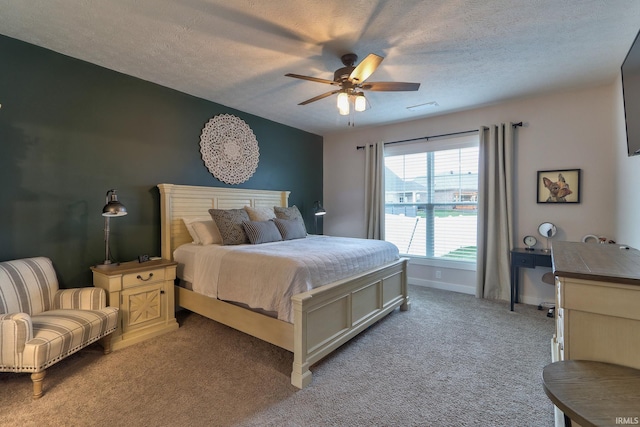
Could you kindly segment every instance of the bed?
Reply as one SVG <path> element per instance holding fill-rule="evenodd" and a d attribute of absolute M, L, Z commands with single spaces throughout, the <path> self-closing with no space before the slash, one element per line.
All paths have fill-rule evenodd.
<path fill-rule="evenodd" d="M 397 308 L 404 311 L 409 310 L 410 302 L 407 292 L 407 259 L 400 258 L 382 264 L 310 290 L 294 294 L 290 299 L 291 316 L 277 316 L 255 310 L 180 286 L 175 285 L 176 305 L 293 352 L 294 357 L 290 382 L 297 388 L 303 388 L 311 383 L 312 375 L 309 367 Z M 280 191 L 159 184 L 161 204 L 161 246 L 163 258 L 173 260 L 175 251 L 179 248 L 186 248 L 193 241 L 182 219 L 206 216 L 209 209 L 240 209 L 247 205 L 256 208 L 288 207 L 289 191 Z"/>

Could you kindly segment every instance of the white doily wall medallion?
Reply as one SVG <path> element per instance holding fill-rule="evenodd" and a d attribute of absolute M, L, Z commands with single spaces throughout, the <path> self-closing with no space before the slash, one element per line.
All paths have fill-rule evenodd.
<path fill-rule="evenodd" d="M 212 117 L 203 128 L 200 139 L 200 151 L 204 162 L 210 172 L 219 180 L 229 184 L 239 184 L 245 182 L 253 175 L 257 168 L 259 160 L 259 150 L 257 140 L 252 130 L 241 118 L 228 114 L 223 114 Z"/>

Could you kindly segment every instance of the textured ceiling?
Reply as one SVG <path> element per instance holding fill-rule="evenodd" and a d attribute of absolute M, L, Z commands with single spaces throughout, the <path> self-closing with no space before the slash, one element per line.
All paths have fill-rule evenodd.
<path fill-rule="evenodd" d="M 339 56 L 352 51 L 362 59 L 370 52 L 386 58 L 368 81 L 402 81 L 422 83 L 418 92 L 366 92 L 371 108 L 354 116 L 356 128 L 441 114 L 550 91 L 568 89 L 614 81 L 640 26 L 640 1 L 636 0 L 466 0 L 377 0 L 223 0 L 0 0 L 0 34 L 24 41 L 271 120 L 322 135 L 347 129 L 348 117 L 338 116 L 334 96 L 301 107 L 296 104 L 334 88 L 328 85 L 284 77 L 289 72 L 332 80 L 335 69 L 342 67 Z M 411 112 L 405 107 L 437 101 L 438 106 Z"/>

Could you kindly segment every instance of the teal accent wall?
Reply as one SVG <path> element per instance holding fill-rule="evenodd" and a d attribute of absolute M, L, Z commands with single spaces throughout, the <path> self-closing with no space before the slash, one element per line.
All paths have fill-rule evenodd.
<path fill-rule="evenodd" d="M 309 231 L 313 231 L 313 201 L 322 199 L 322 171 L 323 141 L 321 136 L 280 124 L 10 38 L 0 35 L 0 199 L 0 261 L 33 256 L 47 256 L 53 260 L 62 288 L 91 285 L 90 267 L 104 260 L 104 219 L 101 215 L 107 189 L 116 188 L 120 200 L 127 208 L 129 215 L 111 219 L 111 255 L 118 261 L 134 260 L 139 254 L 160 255 L 160 216 L 158 183 L 280 190 L 291 190 L 290 203 L 298 206 L 303 214 Z M 210 118 L 223 113 L 232 114 L 244 120 L 257 136 L 260 152 L 260 161 L 256 172 L 247 182 L 236 186 L 225 184 L 211 175 L 204 164 L 199 151 L 200 132 Z"/>

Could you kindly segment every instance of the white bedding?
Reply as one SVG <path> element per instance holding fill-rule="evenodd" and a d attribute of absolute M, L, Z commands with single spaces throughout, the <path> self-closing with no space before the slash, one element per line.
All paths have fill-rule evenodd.
<path fill-rule="evenodd" d="M 211 245 L 203 246 L 192 244 L 182 245 L 174 251 L 174 259 L 179 263 L 178 275 L 181 279 L 192 283 L 193 291 L 222 300 L 242 303 L 256 309 L 277 312 L 278 319 L 293 323 L 291 296 L 339 280 L 358 274 L 399 259 L 399 253 L 396 246 L 388 242 L 376 240 L 323 236 L 310 236 L 306 238 L 255 245 L 241 245 L 233 246 Z"/>

